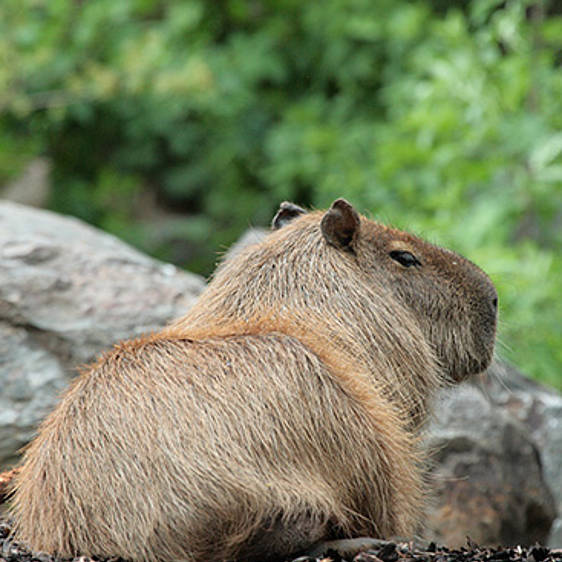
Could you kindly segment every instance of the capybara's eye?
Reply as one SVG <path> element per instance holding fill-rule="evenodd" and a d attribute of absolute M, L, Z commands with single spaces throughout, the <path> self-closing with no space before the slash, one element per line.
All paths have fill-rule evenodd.
<path fill-rule="evenodd" d="M 417 266 L 421 266 L 421 262 L 410 252 L 406 251 L 391 251 L 389 254 L 391 258 L 398 262 L 405 267 Z"/>

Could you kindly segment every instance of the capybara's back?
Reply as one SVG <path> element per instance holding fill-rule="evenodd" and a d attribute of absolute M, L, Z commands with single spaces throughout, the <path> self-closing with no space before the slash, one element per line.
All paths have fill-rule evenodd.
<path fill-rule="evenodd" d="M 484 370 L 492 358 L 498 297 L 490 281 L 478 268 L 460 256 L 360 217 L 348 203 L 338 199 L 326 213 L 307 213 L 292 204 L 283 204 L 274 221 L 274 231 L 263 241 L 225 262 L 190 313 L 158 334 L 120 344 L 81 374 L 40 429 L 37 437 L 27 449 L 15 482 L 12 504 L 16 536 L 34 549 L 61 555 L 119 556 L 130 560 L 276 560 L 304 550 L 322 540 L 363 535 L 384 536 L 411 534 L 419 520 L 423 494 L 418 435 L 432 391 L 441 384 Z"/>

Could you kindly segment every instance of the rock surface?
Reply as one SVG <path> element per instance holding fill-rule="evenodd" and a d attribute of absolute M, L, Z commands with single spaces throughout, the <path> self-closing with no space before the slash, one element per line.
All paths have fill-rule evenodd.
<path fill-rule="evenodd" d="M 240 238 L 235 243 L 231 245 L 223 256 L 223 260 L 226 261 L 237 255 L 248 246 L 261 242 L 265 237 L 269 231 L 267 229 L 259 227 L 253 227 L 246 230 Z"/>
<path fill-rule="evenodd" d="M 429 513 L 429 532 L 432 539 L 454 547 L 464 544 L 467 535 L 478 544 L 524 544 L 545 543 L 556 512 L 553 496 L 544 479 L 539 451 L 532 437 L 524 426 L 485 396 L 481 390 L 469 383 L 443 393 L 430 429 L 428 442 L 436 462 L 432 475 L 436 492 L 436 503 Z"/>
<path fill-rule="evenodd" d="M 53 406 L 78 365 L 92 360 L 97 354 L 119 340 L 155 330 L 187 310 L 204 287 L 203 279 L 147 257 L 115 238 L 74 219 L 0 200 L 0 389 L 0 466 L 5 468 L 15 461 L 16 451 L 31 438 L 38 423 Z"/>
<path fill-rule="evenodd" d="M 530 435 L 539 450 L 544 478 L 553 494 L 558 515 L 552 526 L 548 543 L 551 547 L 562 548 L 562 397 L 551 389 L 547 388 L 524 376 L 514 368 L 504 363 L 496 363 L 490 373 L 489 377 L 484 378 L 482 388 L 493 404 L 521 423 Z"/>
<path fill-rule="evenodd" d="M 27 164 L 18 176 L 6 184 L 0 187 L 0 197 L 16 203 L 37 207 L 41 207 L 47 204 L 51 189 L 50 175 L 51 167 L 51 163 L 47 158 L 41 157 L 36 157 L 27 163 Z"/>

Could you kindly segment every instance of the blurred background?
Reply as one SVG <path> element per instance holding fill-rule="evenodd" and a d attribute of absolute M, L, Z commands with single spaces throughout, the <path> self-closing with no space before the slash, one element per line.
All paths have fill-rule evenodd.
<path fill-rule="evenodd" d="M 543 382 L 562 389 L 562 4 L 553 0 L 324 0 L 320 2 L 281 0 L 1 0 L 0 5 L 0 197 L 73 215 L 115 234 L 147 253 L 208 276 L 219 254 L 251 225 L 268 225 L 280 201 L 288 199 L 303 205 L 325 207 L 337 196 L 347 197 L 361 212 L 461 252 L 489 272 L 499 290 L 501 304 L 500 355 Z"/>

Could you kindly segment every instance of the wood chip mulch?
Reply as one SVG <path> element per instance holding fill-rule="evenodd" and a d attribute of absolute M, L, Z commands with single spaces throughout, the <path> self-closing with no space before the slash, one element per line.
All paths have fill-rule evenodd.
<path fill-rule="evenodd" d="M 379 541 L 376 546 L 363 551 L 351 558 L 342 558 L 337 552 L 329 550 L 318 558 L 303 556 L 295 559 L 291 562 L 562 562 L 562 549 L 551 549 L 537 545 L 530 547 L 517 546 L 511 547 L 480 547 L 468 539 L 467 546 L 459 549 L 451 549 L 431 543 L 424 548 L 416 547 L 410 542 L 399 542 Z M 23 546 L 9 538 L 10 528 L 6 522 L 0 521 L 0 562 L 125 562 L 118 558 L 102 559 L 95 557 L 57 558 L 44 553 L 32 553 Z"/>

